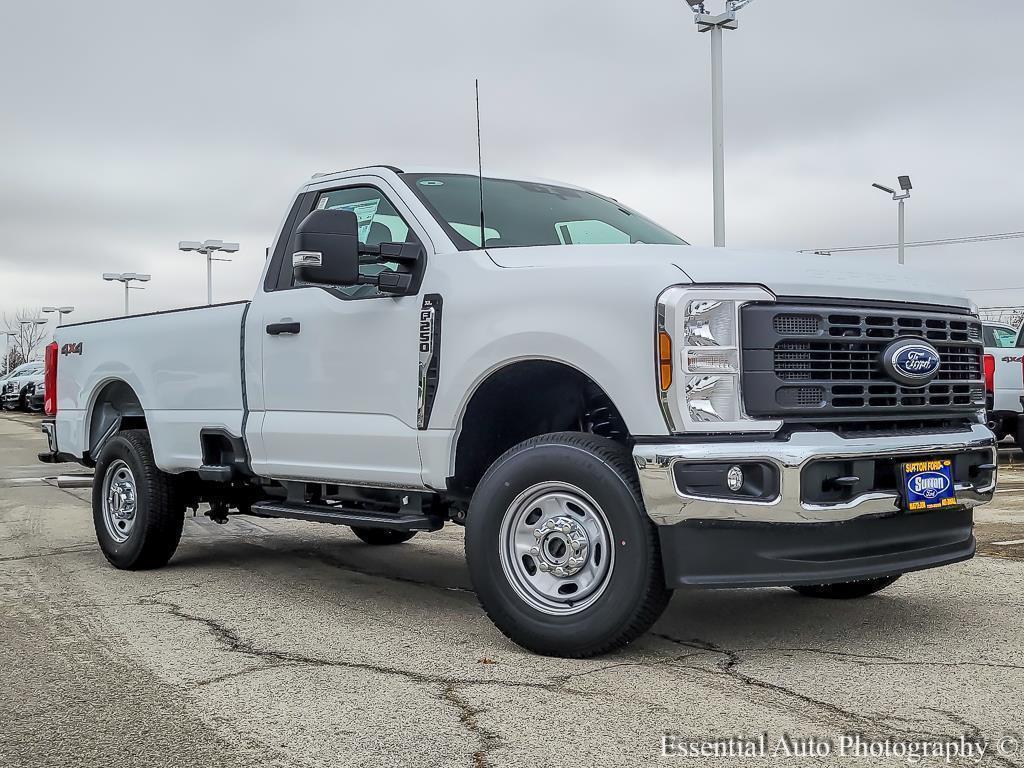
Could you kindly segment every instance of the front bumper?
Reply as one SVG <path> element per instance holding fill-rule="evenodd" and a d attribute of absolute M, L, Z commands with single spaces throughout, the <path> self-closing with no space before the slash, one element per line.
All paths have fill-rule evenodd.
<path fill-rule="evenodd" d="M 812 523 L 845 521 L 866 515 L 893 514 L 901 510 L 899 493 L 891 489 L 871 489 L 837 503 L 814 503 L 806 501 L 805 472 L 812 463 L 831 460 L 856 460 L 947 457 L 981 450 L 991 455 L 989 464 L 996 464 L 995 438 L 985 425 L 975 424 L 968 428 L 950 432 L 845 438 L 831 432 L 817 431 L 795 432 L 785 440 L 737 442 L 720 439 L 711 442 L 693 443 L 637 444 L 633 451 L 647 513 L 656 525 L 668 526 L 691 520 L 720 520 L 778 523 Z M 680 461 L 732 463 L 760 462 L 775 468 L 779 482 L 777 495 L 767 500 L 689 495 L 679 491 L 672 467 Z M 992 500 L 996 483 L 996 473 L 991 470 L 974 481 L 956 483 L 956 494 L 961 508 L 969 509 Z"/>
<path fill-rule="evenodd" d="M 981 424 L 955 432 L 846 439 L 830 432 L 796 432 L 786 440 L 638 445 L 633 450 L 648 515 L 658 525 L 667 586 L 737 587 L 833 583 L 867 579 L 925 569 L 968 559 L 975 553 L 972 507 L 992 500 L 996 483 L 994 436 Z M 821 462 L 847 461 L 870 467 L 892 465 L 892 461 L 945 457 L 969 457 L 976 471 L 972 479 L 961 478 L 955 483 L 958 505 L 934 511 L 909 513 L 902 510 L 899 493 L 889 488 L 859 486 L 848 499 L 834 503 L 810 503 L 822 486 Z M 755 462 L 775 469 L 778 483 L 767 483 L 767 500 L 698 496 L 680 492 L 674 464 L 688 462 L 682 468 L 709 462 L 741 464 Z M 880 479 L 886 474 L 870 472 L 867 477 Z"/>
<path fill-rule="evenodd" d="M 972 558 L 976 548 L 971 510 L 960 507 L 929 512 L 867 517 L 832 523 L 760 523 L 725 521 L 692 521 L 659 528 L 665 576 L 667 587 L 747 587 L 837 583 L 876 578 L 940 566 Z"/>

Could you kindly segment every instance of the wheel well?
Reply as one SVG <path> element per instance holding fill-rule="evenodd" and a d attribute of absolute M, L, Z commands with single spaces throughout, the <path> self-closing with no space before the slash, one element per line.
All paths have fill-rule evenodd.
<path fill-rule="evenodd" d="M 138 397 L 130 385 L 119 379 L 105 384 L 97 396 L 90 415 L 88 438 L 88 456 L 93 462 L 106 442 L 120 431 L 127 429 L 147 429 L 144 410 Z"/>
<path fill-rule="evenodd" d="M 475 391 L 464 412 L 455 455 L 455 474 L 448 481 L 449 492 L 453 497 L 468 499 L 489 466 L 508 449 L 529 438 L 553 432 L 566 431 L 588 432 L 629 444 L 629 432 L 620 413 L 606 393 L 588 376 L 565 364 L 549 361 L 530 360 L 510 364 L 492 373 Z"/>

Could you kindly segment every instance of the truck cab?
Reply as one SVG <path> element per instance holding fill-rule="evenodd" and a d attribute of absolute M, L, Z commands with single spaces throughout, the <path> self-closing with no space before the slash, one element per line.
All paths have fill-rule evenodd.
<path fill-rule="evenodd" d="M 612 198 L 573 185 L 537 179 L 480 177 L 472 173 L 377 166 L 313 177 L 291 202 L 252 301 L 60 327 L 47 357 L 48 460 L 66 457 L 95 467 L 94 518 L 100 546 L 113 565 L 128 569 L 161 566 L 175 553 L 185 507 L 206 504 L 213 519 L 242 513 L 346 525 L 370 545 L 398 544 L 447 524 L 465 525 L 469 572 L 484 610 L 507 636 L 538 653 L 586 657 L 616 649 L 647 630 L 679 587 L 785 586 L 816 597 L 858 597 L 882 589 L 901 575 L 970 558 L 974 554 L 973 508 L 991 499 L 997 477 L 993 435 L 986 426 L 982 325 L 970 301 L 907 272 L 880 274 L 805 255 L 696 247 Z"/>

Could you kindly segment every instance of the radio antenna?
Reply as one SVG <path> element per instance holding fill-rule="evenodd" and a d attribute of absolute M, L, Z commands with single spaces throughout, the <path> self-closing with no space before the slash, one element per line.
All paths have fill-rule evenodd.
<path fill-rule="evenodd" d="M 482 159 L 481 132 L 480 109 L 479 80 L 478 77 L 475 81 L 476 107 L 476 118 L 478 161 L 478 178 L 480 210 L 480 246 L 482 250 L 485 246 L 485 224 L 484 203 L 483 182 Z"/>

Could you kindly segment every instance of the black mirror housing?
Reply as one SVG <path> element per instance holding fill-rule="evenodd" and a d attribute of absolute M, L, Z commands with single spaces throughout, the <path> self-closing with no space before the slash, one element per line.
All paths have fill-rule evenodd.
<path fill-rule="evenodd" d="M 314 210 L 297 226 L 295 234 L 295 250 L 293 256 L 293 272 L 296 280 L 311 284 L 355 285 L 360 282 L 359 261 L 358 218 L 354 212 L 339 210 Z"/>

